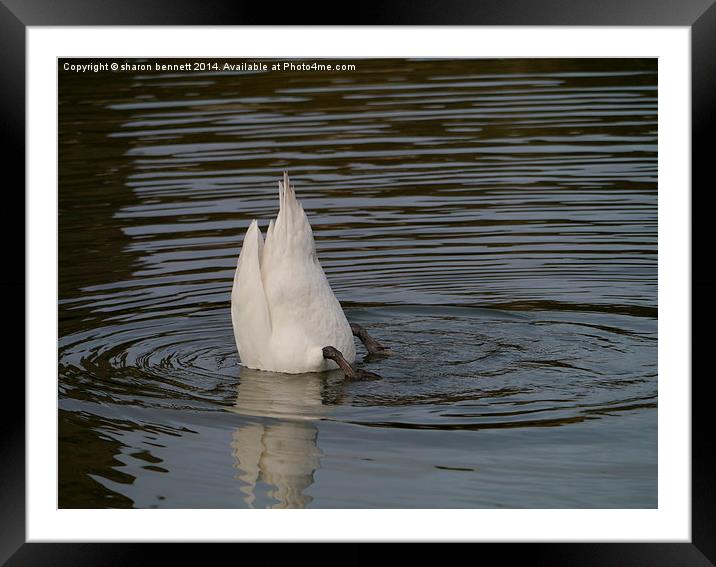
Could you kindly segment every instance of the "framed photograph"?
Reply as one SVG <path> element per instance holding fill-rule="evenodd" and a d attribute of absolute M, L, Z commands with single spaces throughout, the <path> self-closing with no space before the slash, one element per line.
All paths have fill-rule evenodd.
<path fill-rule="evenodd" d="M 503 544 L 503 557 L 561 564 L 713 564 L 713 462 L 704 436 L 707 393 L 691 376 L 691 185 L 706 161 L 704 134 L 713 121 L 715 7 L 703 1 L 672 9 L 641 1 L 626 14 L 618 4 L 518 3 L 506 11 L 499 4 L 384 7 L 359 25 L 306 25 L 306 15 L 282 26 L 228 4 L 116 7 L 73 0 L 57 6 L 4 0 L 0 11 L 7 169 L 24 188 L 25 228 L 6 225 L 8 244 L 26 231 L 26 272 L 17 246 L 3 282 L 9 297 L 25 294 L 26 361 L 23 412 L 8 413 L 3 455 L 1 564 L 27 565 L 147 563 L 186 553 L 186 547 L 139 545 L 143 543 L 296 542 L 467 542 Z"/>

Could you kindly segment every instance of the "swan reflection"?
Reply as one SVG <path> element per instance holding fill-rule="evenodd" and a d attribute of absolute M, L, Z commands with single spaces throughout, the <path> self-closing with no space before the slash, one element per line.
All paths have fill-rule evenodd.
<path fill-rule="evenodd" d="M 244 503 L 253 508 L 262 482 L 270 486 L 267 495 L 275 501 L 274 508 L 303 508 L 312 501 L 312 497 L 303 492 L 314 482 L 313 474 L 320 466 L 320 451 L 317 444 L 318 430 L 312 422 L 326 413 L 321 397 L 325 377 L 319 374 L 287 375 L 242 368 L 236 403 L 233 410 L 245 416 L 253 416 L 260 419 L 238 428 L 233 434 L 231 445 L 236 467 L 239 471 L 237 478 L 243 482 Z"/>

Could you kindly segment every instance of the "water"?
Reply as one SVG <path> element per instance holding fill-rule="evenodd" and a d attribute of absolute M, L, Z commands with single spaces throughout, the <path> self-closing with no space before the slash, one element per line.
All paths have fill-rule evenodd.
<path fill-rule="evenodd" d="M 222 73 L 60 73 L 59 286 L 59 506 L 65 507 L 379 507 L 654 508 L 657 504 L 657 84 L 655 60 L 362 60 L 353 72 Z M 392 355 L 368 357 L 359 345 L 359 365 L 384 377 L 380 382 L 345 382 L 339 372 L 291 376 L 247 370 L 239 365 L 230 322 L 229 296 L 242 235 L 254 217 L 264 229 L 277 210 L 277 182 L 283 169 L 289 169 L 314 230 L 319 258 L 347 315 L 393 349 Z"/>

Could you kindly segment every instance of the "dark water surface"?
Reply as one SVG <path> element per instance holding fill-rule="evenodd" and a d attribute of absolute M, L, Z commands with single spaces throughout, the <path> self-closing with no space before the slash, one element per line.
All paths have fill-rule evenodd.
<path fill-rule="evenodd" d="M 59 286 L 59 506 L 65 507 L 657 507 L 657 80 L 655 60 L 363 60 L 354 72 L 232 73 L 60 73 Z M 349 319 L 363 324 L 394 353 L 359 363 L 384 377 L 382 381 L 346 384 L 339 373 L 292 376 L 250 371 L 239 366 L 229 312 L 231 284 L 243 233 L 254 217 L 264 230 L 278 208 L 277 179 L 288 168 L 314 229 L 319 258 Z"/>

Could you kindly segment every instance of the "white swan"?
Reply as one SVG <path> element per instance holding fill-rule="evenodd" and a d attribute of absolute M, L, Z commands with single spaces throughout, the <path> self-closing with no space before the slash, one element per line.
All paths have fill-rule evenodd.
<path fill-rule="evenodd" d="M 245 235 L 235 274 L 231 298 L 232 321 L 237 345 L 242 364 L 249 368 L 284 373 L 318 372 L 341 367 L 348 377 L 360 377 L 361 371 L 354 372 L 351 366 L 356 355 L 353 333 L 360 337 L 369 349 L 383 350 L 382 346 L 370 339 L 362 328 L 349 324 L 343 311 L 331 288 L 317 257 L 311 226 L 289 180 L 288 173 L 284 171 L 283 182 L 279 181 L 279 195 L 280 209 L 276 220 L 269 223 L 265 243 L 256 220 L 252 221 Z"/>

